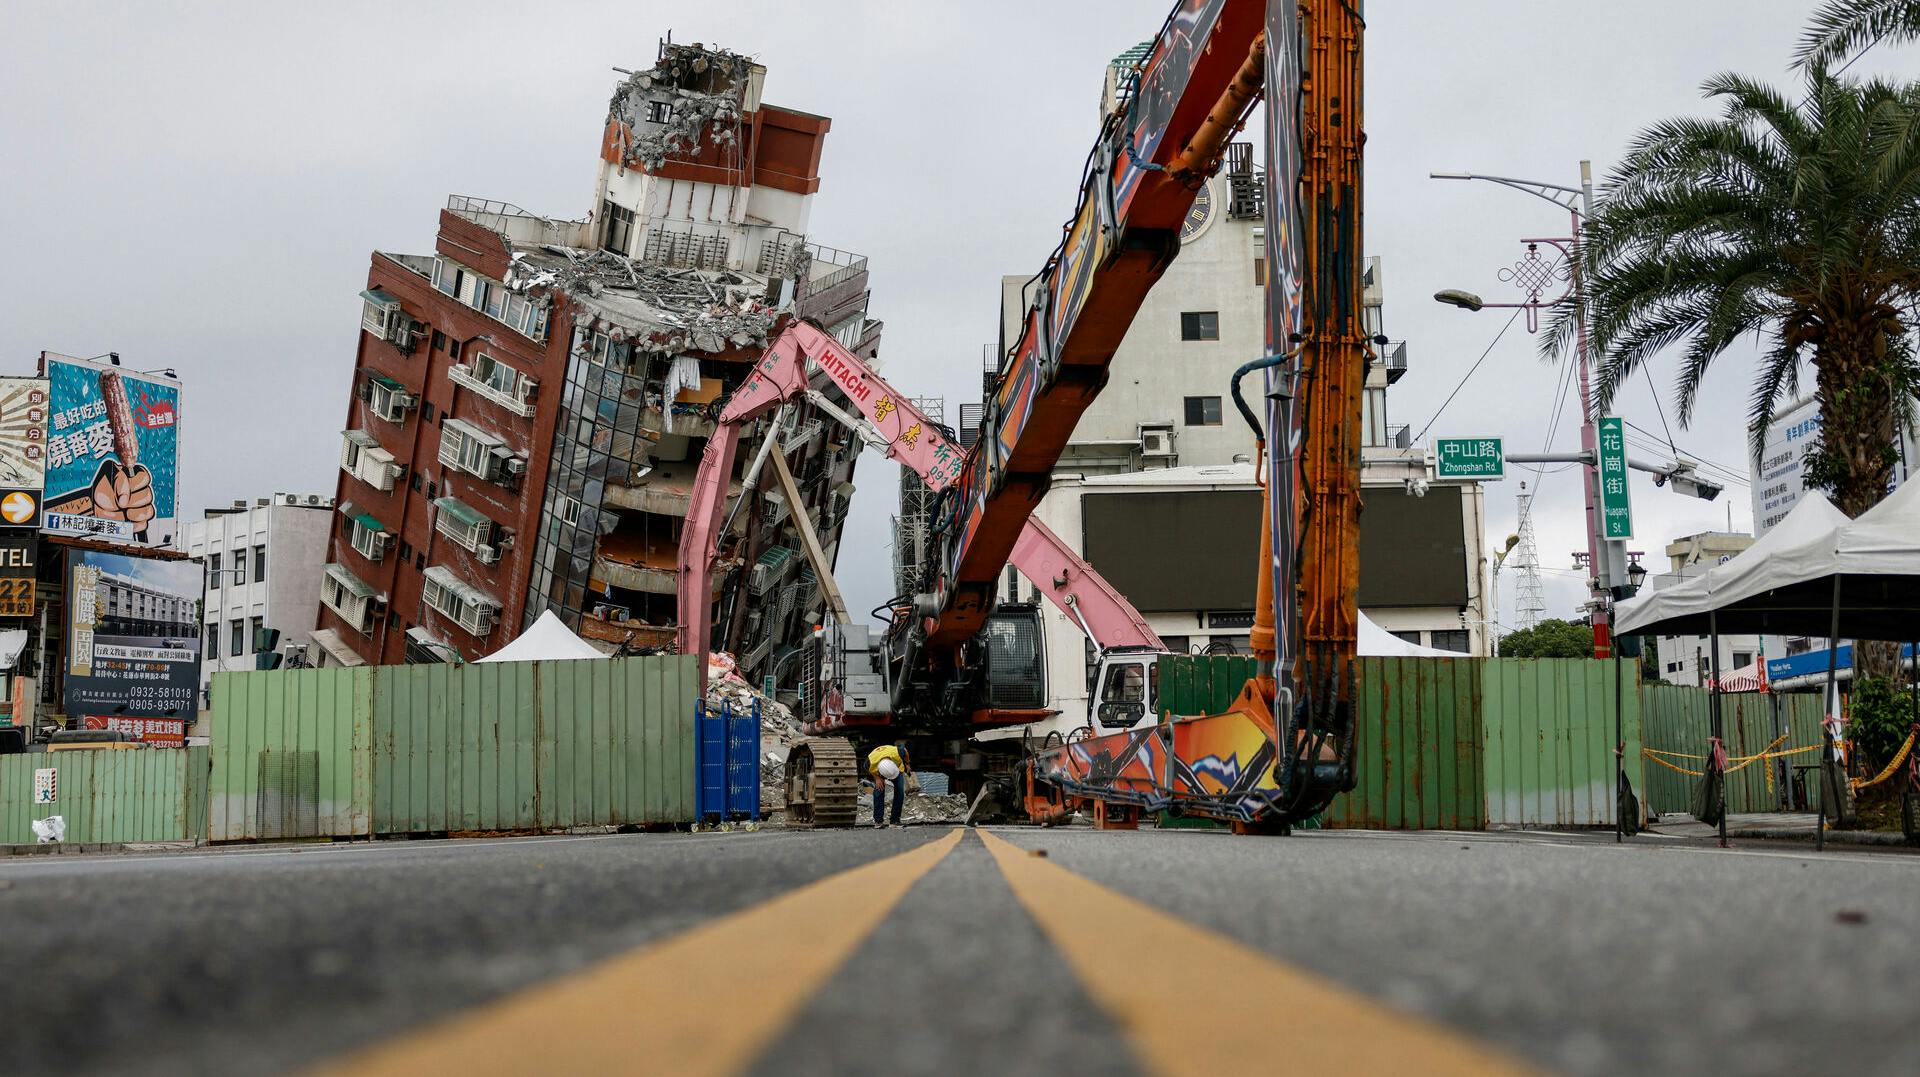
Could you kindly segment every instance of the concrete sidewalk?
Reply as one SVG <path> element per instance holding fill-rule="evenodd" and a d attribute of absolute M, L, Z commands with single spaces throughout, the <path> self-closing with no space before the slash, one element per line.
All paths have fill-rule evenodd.
<path fill-rule="evenodd" d="M 1811 842 L 1815 840 L 1818 817 L 1816 813 L 1735 813 L 1728 816 L 1727 833 L 1729 838 L 1799 841 Z M 1688 813 L 1662 814 L 1660 821 L 1645 828 L 1652 833 L 1687 838 L 1717 838 L 1719 828 L 1700 822 Z M 1907 842 L 1900 832 L 1850 830 L 1839 830 L 1829 827 L 1826 837 L 1828 843 L 1855 845 L 1904 846 Z"/>

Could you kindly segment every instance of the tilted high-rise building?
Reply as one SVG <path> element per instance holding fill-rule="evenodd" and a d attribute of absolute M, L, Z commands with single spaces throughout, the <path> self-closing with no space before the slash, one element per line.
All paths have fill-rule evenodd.
<path fill-rule="evenodd" d="M 669 644 L 677 622 L 677 550 L 694 472 L 721 405 L 749 372 L 766 339 L 790 318 L 812 320 L 864 357 L 877 354 L 880 323 L 867 318 L 866 258 L 809 242 L 807 231 L 829 119 L 763 102 L 764 66 L 722 49 L 663 43 L 656 64 L 619 82 L 608 109 L 589 214 L 573 221 L 542 217 L 506 203 L 455 195 L 442 212 L 433 254 L 374 253 L 368 277 L 351 399 L 341 447 L 338 505 L 315 640 L 332 664 L 473 659 L 499 648 L 549 608 L 590 640 L 641 647 Z M 715 612 L 715 645 L 737 653 L 748 675 L 780 674 L 817 615 L 818 589 L 798 552 L 790 506 L 765 484 L 731 517 L 734 554 L 716 574 L 716 595 L 739 596 Z M 747 431 L 741 468 L 764 437 L 778 435 L 829 553 L 836 552 L 860 442 L 803 403 Z"/>

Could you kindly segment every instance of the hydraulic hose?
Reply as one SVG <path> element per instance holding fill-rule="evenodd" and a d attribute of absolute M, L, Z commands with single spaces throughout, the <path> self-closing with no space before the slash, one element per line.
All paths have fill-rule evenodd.
<path fill-rule="evenodd" d="M 1259 420 L 1244 399 L 1240 385 L 1242 378 L 1251 372 L 1267 369 L 1287 361 L 1298 355 L 1302 347 L 1297 334 L 1292 337 L 1293 347 L 1283 353 L 1271 354 L 1244 364 L 1235 371 L 1231 378 L 1231 395 L 1237 408 L 1254 433 L 1256 441 L 1265 441 L 1265 435 Z"/>

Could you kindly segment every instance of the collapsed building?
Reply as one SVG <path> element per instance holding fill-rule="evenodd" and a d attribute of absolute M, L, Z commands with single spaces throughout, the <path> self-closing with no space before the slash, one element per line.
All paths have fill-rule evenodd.
<path fill-rule="evenodd" d="M 663 42 L 653 67 L 626 75 L 615 88 L 603 131 L 591 213 L 573 221 L 544 217 L 503 202 L 455 195 L 442 211 L 433 255 L 374 253 L 368 279 L 351 404 L 341 449 L 337 528 L 331 540 L 316 643 L 328 665 L 468 660 L 496 650 L 546 610 L 608 649 L 669 646 L 677 623 L 677 552 L 697 465 L 720 409 L 770 338 L 789 318 L 813 321 L 870 362 L 877 355 L 881 324 L 868 317 L 867 259 L 809 241 L 808 226 L 829 119 L 763 102 L 764 67 L 728 50 Z M 764 438 L 777 437 L 830 558 L 837 553 L 860 440 L 803 401 L 746 431 L 730 495 L 725 556 L 715 576 L 715 646 L 735 653 L 750 682 L 799 683 L 799 647 L 820 615 L 821 589 L 799 550 L 791 507 L 777 488 L 741 492 L 741 472 Z M 823 376 L 817 387 L 832 400 L 839 392 Z"/>

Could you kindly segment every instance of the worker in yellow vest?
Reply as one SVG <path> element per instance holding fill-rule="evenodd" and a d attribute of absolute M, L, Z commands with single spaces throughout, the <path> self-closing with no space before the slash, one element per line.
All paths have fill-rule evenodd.
<path fill-rule="evenodd" d="M 892 800 L 891 825 L 900 826 L 906 787 L 906 777 L 908 770 L 903 752 L 895 745 L 887 744 L 874 748 L 868 755 L 869 772 L 873 782 L 873 824 L 877 828 L 889 825 L 883 821 L 883 807 L 887 785 L 891 784 L 893 793 Z"/>

